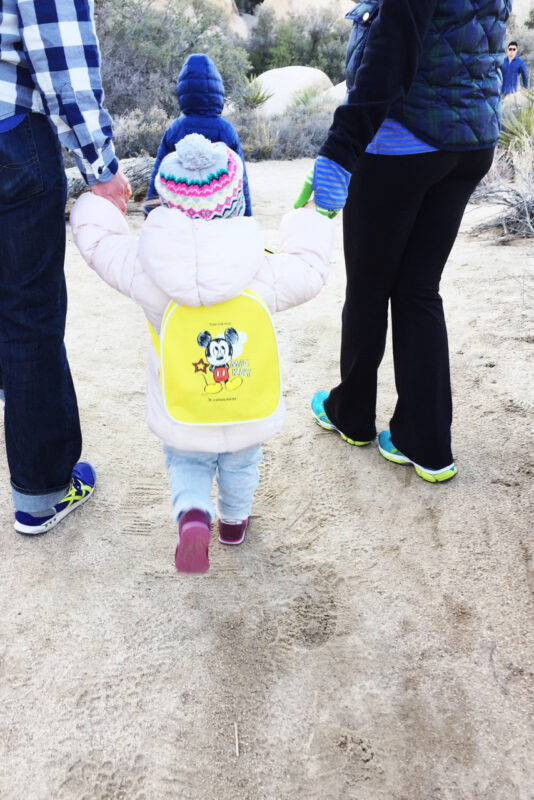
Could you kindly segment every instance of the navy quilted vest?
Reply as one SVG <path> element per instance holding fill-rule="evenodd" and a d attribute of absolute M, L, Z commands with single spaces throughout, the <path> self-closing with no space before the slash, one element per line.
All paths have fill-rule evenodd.
<path fill-rule="evenodd" d="M 440 149 L 458 151 L 480 149 L 495 145 L 499 136 L 501 109 L 500 93 L 502 80 L 500 68 L 504 58 L 505 23 L 511 11 L 512 0 L 439 0 L 423 44 L 422 53 L 412 85 L 406 95 L 393 103 L 388 113 L 425 141 Z M 354 86 L 370 27 L 380 11 L 380 0 L 362 0 L 347 16 L 354 24 L 347 54 L 347 85 L 349 90 Z"/>

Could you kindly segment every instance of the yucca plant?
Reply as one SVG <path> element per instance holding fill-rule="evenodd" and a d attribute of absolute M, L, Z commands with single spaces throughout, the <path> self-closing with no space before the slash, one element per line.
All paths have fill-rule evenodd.
<path fill-rule="evenodd" d="M 518 107 L 517 110 L 508 117 L 504 119 L 499 143 L 508 155 L 526 150 L 532 147 L 534 140 L 534 91 L 530 90 L 527 93 L 527 105 L 523 107 Z"/>
<path fill-rule="evenodd" d="M 256 110 L 267 102 L 273 95 L 264 89 L 261 83 L 255 75 L 244 79 L 238 95 L 233 98 L 234 105 L 241 110 Z"/>

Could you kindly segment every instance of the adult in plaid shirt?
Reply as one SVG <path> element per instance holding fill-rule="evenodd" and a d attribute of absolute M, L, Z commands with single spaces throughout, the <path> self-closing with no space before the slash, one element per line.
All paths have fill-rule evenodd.
<path fill-rule="evenodd" d="M 81 452 L 81 434 L 76 397 L 63 342 L 67 302 L 64 272 L 66 179 L 61 156 L 61 144 L 72 151 L 81 172 L 93 193 L 106 197 L 124 212 L 130 191 L 113 152 L 111 119 L 102 105 L 103 95 L 99 67 L 99 53 L 91 0 L 2 0 L 0 7 L 0 227 L 3 257 L 0 261 L 0 392 L 5 400 L 5 437 L 15 510 L 15 528 L 24 533 L 40 533 L 50 528 L 92 494 L 96 476 L 90 464 L 77 463 Z"/>

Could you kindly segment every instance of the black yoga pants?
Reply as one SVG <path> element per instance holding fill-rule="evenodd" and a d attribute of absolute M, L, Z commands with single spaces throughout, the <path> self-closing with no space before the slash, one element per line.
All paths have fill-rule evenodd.
<path fill-rule="evenodd" d="M 352 177 L 343 219 L 347 286 L 343 312 L 340 369 L 342 382 L 331 391 L 325 405 L 326 413 L 339 430 L 352 439 L 360 441 L 372 440 L 375 435 L 377 372 L 384 353 L 390 302 L 397 403 L 390 425 L 393 444 L 408 458 L 429 469 L 441 469 L 453 461 L 450 432 L 452 409 L 447 332 L 439 286 L 442 272 L 456 238 L 466 205 L 475 187 L 492 165 L 492 149 L 457 153 L 443 151 L 401 156 L 363 154 Z"/>

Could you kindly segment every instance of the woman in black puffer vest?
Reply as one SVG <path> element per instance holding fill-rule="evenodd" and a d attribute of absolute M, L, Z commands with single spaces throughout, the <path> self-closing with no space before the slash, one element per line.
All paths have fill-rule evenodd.
<path fill-rule="evenodd" d="M 347 101 L 335 111 L 333 125 L 315 163 L 313 186 L 317 205 L 327 209 L 339 209 L 349 188 L 344 213 L 344 239 L 347 279 L 341 343 L 341 383 L 329 392 L 316 392 L 311 405 L 318 425 L 337 431 L 352 444 L 367 444 L 375 438 L 377 371 L 385 349 L 389 302 L 391 306 L 394 365 L 398 398 L 389 431 L 383 431 L 378 438 L 379 451 L 391 462 L 413 464 L 420 477 L 432 482 L 448 480 L 456 474 L 450 439 L 452 408 L 446 323 L 439 291 L 440 277 L 458 232 L 463 213 L 473 189 L 490 168 L 500 128 L 501 65 L 504 58 L 505 24 L 511 9 L 511 0 L 362 0 L 348 16 L 354 23 L 347 55 Z"/>

